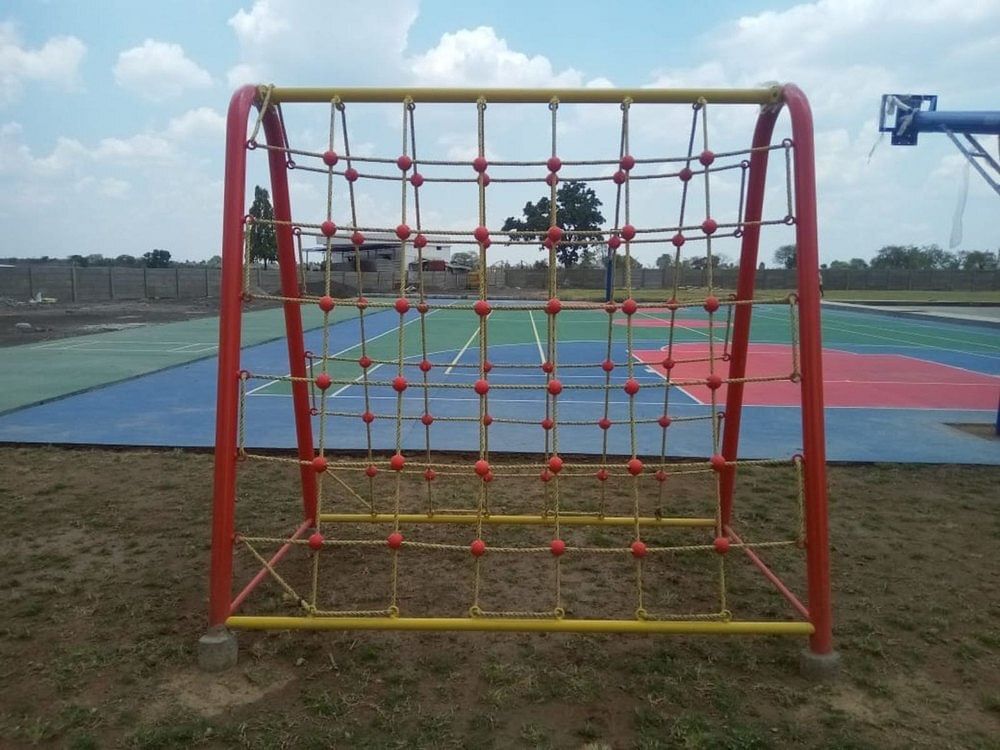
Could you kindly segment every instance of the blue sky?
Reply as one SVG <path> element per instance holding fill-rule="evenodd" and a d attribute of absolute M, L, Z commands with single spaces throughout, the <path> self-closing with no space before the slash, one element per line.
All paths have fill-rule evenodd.
<path fill-rule="evenodd" d="M 942 109 L 1000 109 L 1000 86 L 994 72 L 1000 55 L 1000 0 L 930 0 L 915 5 L 879 0 L 780 2 L 425 2 L 398 0 L 340 3 L 309 0 L 143 3 L 108 0 L 99 3 L 9 0 L 0 9 L 0 185 L 6 198 L 0 205 L 0 256 L 140 253 L 162 246 L 179 258 L 206 258 L 218 253 L 222 169 L 222 118 L 233 86 L 249 81 L 299 85 L 490 85 L 745 86 L 775 80 L 798 82 L 810 97 L 816 116 L 823 260 L 871 256 L 883 243 L 948 244 L 964 161 L 944 137 L 925 136 L 914 150 L 880 144 L 871 160 L 879 94 L 891 92 L 938 93 Z M 1000 248 L 996 195 L 973 173 L 959 250 Z M 474 130 L 459 115 L 453 124 L 434 120 L 434 137 L 423 141 L 446 150 L 458 148 Z M 492 131 L 497 152 L 512 157 L 521 142 L 514 125 L 500 123 Z M 324 128 L 322 113 L 315 120 L 290 118 L 291 137 L 312 144 Z M 393 209 L 389 199 L 372 192 L 368 207 L 388 222 Z M 447 226 L 468 226 L 473 218 L 460 207 L 440 220 Z M 379 141 L 379 123 L 372 126 L 371 148 L 396 153 L 398 140 Z M 743 120 L 722 121 L 721 133 L 751 133 Z M 497 221 L 523 204 L 513 196 L 507 206 L 498 198 Z M 567 148 L 589 141 L 582 119 L 580 132 L 567 134 Z M 317 197 L 301 185 L 301 210 L 313 211 Z M 597 119 L 589 138 L 615 125 Z"/>

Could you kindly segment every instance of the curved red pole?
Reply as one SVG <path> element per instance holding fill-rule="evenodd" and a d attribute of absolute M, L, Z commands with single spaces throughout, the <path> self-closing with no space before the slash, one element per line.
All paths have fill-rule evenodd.
<path fill-rule="evenodd" d="M 238 391 L 241 338 L 241 307 L 246 175 L 246 133 L 248 117 L 257 95 L 256 87 L 245 86 L 235 92 L 228 107 L 222 239 L 222 276 L 220 290 L 220 322 L 217 388 L 216 435 L 213 489 L 213 515 L 209 602 L 209 621 L 211 626 L 223 625 L 229 613 L 232 583 L 232 566 L 237 449 Z"/>

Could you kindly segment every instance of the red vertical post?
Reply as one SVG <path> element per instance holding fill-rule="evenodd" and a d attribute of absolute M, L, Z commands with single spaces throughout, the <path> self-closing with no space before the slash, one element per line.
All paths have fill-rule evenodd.
<path fill-rule="evenodd" d="M 780 105 L 773 105 L 761 109 L 753 136 L 750 160 L 736 296 L 737 301 L 752 300 L 754 295 L 760 232 L 769 152 L 768 150 Z M 733 317 L 729 370 L 729 379 L 745 378 L 752 312 L 752 304 L 736 305 Z M 744 383 L 728 383 L 721 454 L 729 461 L 736 461 L 738 451 Z M 721 524 L 723 528 L 731 525 L 736 466 L 727 466 L 720 477 L 721 487 Z"/>
<path fill-rule="evenodd" d="M 807 560 L 808 606 L 815 631 L 810 640 L 810 650 L 816 654 L 832 653 L 832 604 L 831 599 L 822 363 L 822 346 L 818 279 L 819 271 L 813 121 L 808 101 L 802 91 L 792 84 L 783 88 L 783 96 L 791 118 L 794 153 L 794 177 L 800 340 L 801 385 Z"/>
<path fill-rule="evenodd" d="M 277 109 L 272 107 L 264 114 L 263 126 L 268 145 L 276 147 L 268 151 L 282 296 L 290 300 L 299 300 L 300 292 L 298 284 L 285 151 L 287 145 L 283 125 Z M 300 302 L 288 300 L 283 304 L 290 373 L 295 379 L 291 385 L 299 460 L 311 461 L 314 456 L 311 415 L 308 386 L 304 378 L 308 377 L 306 369 L 304 337 Z M 304 520 L 315 522 L 317 502 L 317 477 L 312 465 L 302 465 L 300 469 Z"/>
<path fill-rule="evenodd" d="M 213 487 L 213 515 L 209 599 L 209 620 L 211 626 L 223 625 L 229 613 L 231 597 L 238 411 L 238 386 L 241 338 L 241 318 L 242 270 L 244 234 L 247 120 L 257 94 L 255 87 L 246 85 L 233 95 L 228 109 L 222 240 L 222 276 L 220 288 L 220 313 L 216 424 L 216 442 Z"/>

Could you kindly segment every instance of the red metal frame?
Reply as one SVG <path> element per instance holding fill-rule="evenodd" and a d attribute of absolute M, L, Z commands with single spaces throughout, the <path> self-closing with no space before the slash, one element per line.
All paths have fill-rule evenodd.
<path fill-rule="evenodd" d="M 827 511 L 818 250 L 812 114 L 805 96 L 795 85 L 785 85 L 780 103 L 762 108 L 753 136 L 736 299 L 753 299 L 767 165 L 773 128 L 782 106 L 789 108 L 794 149 L 794 180 L 801 380 L 808 607 L 800 602 L 749 548 L 744 551 L 798 612 L 815 626 L 809 648 L 818 655 L 833 651 Z M 209 621 L 212 626 L 221 625 L 264 576 L 265 569 L 233 600 L 232 595 L 232 569 L 239 390 L 247 130 L 251 109 L 259 105 L 257 88 L 249 85 L 236 91 L 230 104 L 227 127 L 220 316 L 220 335 Z M 271 106 L 261 121 L 268 145 L 281 147 L 268 153 L 277 232 L 279 265 L 287 335 L 290 373 L 297 378 L 292 385 L 299 459 L 308 463 L 314 455 L 304 345 L 295 254 L 284 149 L 288 145 L 278 109 Z M 736 305 L 733 323 L 729 378 L 745 377 L 752 305 Z M 744 384 L 729 383 L 721 451 L 729 462 L 737 459 Z M 306 463 L 301 468 L 304 520 L 294 535 L 300 536 L 313 524 L 316 512 L 316 475 Z M 720 525 L 728 531 L 731 521 L 737 467 L 730 465 L 720 476 L 722 503 Z M 279 561 L 291 546 L 287 544 L 272 559 Z"/>

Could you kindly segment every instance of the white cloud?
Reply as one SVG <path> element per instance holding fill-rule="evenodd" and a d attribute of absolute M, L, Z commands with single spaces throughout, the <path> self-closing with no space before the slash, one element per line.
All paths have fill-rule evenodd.
<path fill-rule="evenodd" d="M 577 87 L 583 85 L 583 76 L 579 71 L 570 68 L 560 72 L 555 72 L 550 61 L 543 55 L 532 56 L 510 49 L 505 39 L 499 38 L 493 28 L 486 26 L 443 34 L 437 46 L 410 60 L 410 66 L 417 83 L 421 85 L 450 86 L 561 87 Z"/>
<path fill-rule="evenodd" d="M 57 85 L 64 89 L 73 89 L 79 85 L 79 68 L 87 49 L 82 41 L 72 36 L 59 36 L 48 39 L 40 48 L 32 50 L 23 46 L 13 22 L 0 23 L 0 106 L 16 101 L 21 94 L 26 81 L 40 81 Z"/>
<path fill-rule="evenodd" d="M 170 120 L 164 134 L 173 139 L 188 139 L 202 137 L 213 137 L 222 135 L 225 131 L 225 118 L 213 109 L 206 107 L 202 107 L 190 110 L 181 115 Z"/>
<path fill-rule="evenodd" d="M 177 97 L 189 90 L 210 87 L 212 82 L 210 74 L 188 58 L 181 45 L 146 39 L 142 45 L 121 52 L 113 70 L 115 79 L 118 85 L 151 101 L 161 101 Z"/>
<path fill-rule="evenodd" d="M 230 88 L 234 89 L 247 84 L 260 84 L 266 80 L 266 76 L 262 68 L 249 64 L 241 63 L 231 68 L 227 73 L 227 80 Z"/>
<path fill-rule="evenodd" d="M 258 0 L 248 12 L 241 8 L 234 16 L 229 19 L 228 23 L 234 30 L 241 44 L 250 45 L 260 44 L 289 30 L 289 25 L 287 21 L 281 14 L 276 12 L 270 0 Z"/>

